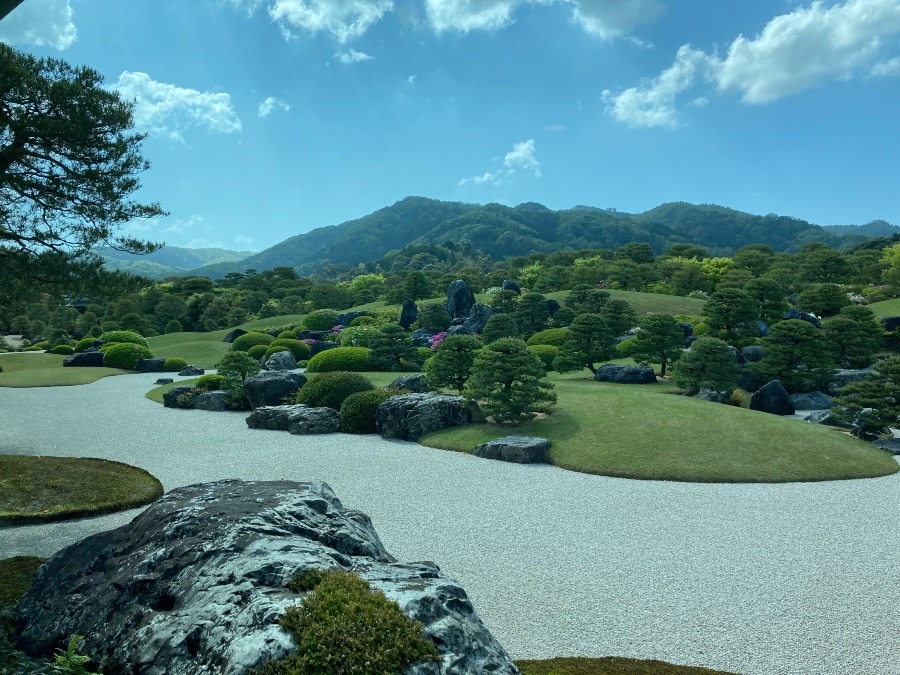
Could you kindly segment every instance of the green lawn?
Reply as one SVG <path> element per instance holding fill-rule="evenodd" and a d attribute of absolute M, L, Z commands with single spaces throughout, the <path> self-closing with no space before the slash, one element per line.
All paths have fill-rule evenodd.
<path fill-rule="evenodd" d="M 17 556 L 12 558 L 0 559 L 0 610 L 15 605 L 32 584 L 37 570 L 46 560 L 45 558 L 26 556 Z"/>
<path fill-rule="evenodd" d="M 868 308 L 874 312 L 876 316 L 900 316 L 900 298 L 895 298 L 886 300 L 868 305 Z"/>
<path fill-rule="evenodd" d="M 668 385 L 620 385 L 594 382 L 584 370 L 577 374 L 551 374 L 559 399 L 552 415 L 517 427 L 483 424 L 442 430 L 423 437 L 419 442 L 431 447 L 468 452 L 478 444 L 511 434 L 543 436 L 552 440 L 551 460 L 555 465 L 580 472 L 632 478 L 702 482 L 776 482 L 826 480 L 881 476 L 896 472 L 900 468 L 890 455 L 838 430 L 735 407 L 705 402 L 674 394 Z"/>
<path fill-rule="evenodd" d="M 734 675 L 701 667 L 681 666 L 655 660 L 639 660 L 620 657 L 586 658 L 569 658 L 563 657 L 544 660 L 520 660 L 516 662 L 523 675 Z"/>
<path fill-rule="evenodd" d="M 65 356 L 46 353 L 8 353 L 0 354 L 0 367 L 4 370 L 0 374 L 0 387 L 32 387 L 65 386 L 87 384 L 108 376 L 124 374 L 128 372 L 120 369 L 101 367 L 64 367 L 62 364 Z"/>
<path fill-rule="evenodd" d="M 620 290 L 610 289 L 605 289 L 610 295 L 612 299 L 619 299 L 627 301 L 635 311 L 639 318 L 648 313 L 659 313 L 697 315 L 701 314 L 706 300 L 681 296 Z M 546 294 L 546 297 L 554 299 L 564 305 L 564 300 L 570 291 L 561 291 Z"/>

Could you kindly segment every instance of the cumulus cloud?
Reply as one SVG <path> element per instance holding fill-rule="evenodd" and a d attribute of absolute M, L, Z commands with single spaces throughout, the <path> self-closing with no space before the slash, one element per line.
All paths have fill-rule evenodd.
<path fill-rule="evenodd" d="M 342 43 L 346 42 L 363 34 L 385 14 L 391 11 L 394 5 L 392 0 L 272 0 L 268 6 L 268 15 L 280 25 L 286 37 L 292 36 L 294 29 L 299 29 L 313 33 L 322 32 L 330 33 Z"/>
<path fill-rule="evenodd" d="M 185 219 L 177 219 L 165 229 L 166 233 L 183 234 L 187 231 L 191 230 L 203 223 L 204 219 L 203 215 L 194 214 Z"/>
<path fill-rule="evenodd" d="M 533 138 L 513 145 L 513 149 L 506 154 L 503 159 L 503 167 L 493 171 L 488 171 L 481 174 L 459 180 L 457 185 L 462 186 L 470 183 L 477 184 L 487 184 L 500 185 L 513 177 L 518 170 L 533 171 L 535 177 L 540 178 L 542 174 L 540 163 L 535 156 L 535 144 Z"/>
<path fill-rule="evenodd" d="M 626 34 L 639 24 L 652 21 L 660 17 L 665 12 L 666 6 L 659 0 L 574 0 L 573 20 L 587 32 L 603 38 L 612 38 Z"/>
<path fill-rule="evenodd" d="M 246 235 L 242 235 L 240 234 L 235 236 L 234 240 L 236 244 L 244 249 L 249 249 L 252 245 L 253 241 L 252 237 Z"/>
<path fill-rule="evenodd" d="M 258 107 L 258 114 L 260 118 L 266 118 L 273 112 L 277 110 L 287 111 L 291 110 L 291 106 L 283 100 L 270 96 L 263 100 Z"/>
<path fill-rule="evenodd" d="M 372 60 L 374 57 L 366 53 L 351 49 L 350 49 L 344 52 L 339 52 L 334 55 L 343 64 L 352 64 Z"/>
<path fill-rule="evenodd" d="M 59 50 L 65 50 L 76 41 L 77 31 L 72 19 L 73 11 L 68 0 L 29 0 L 16 7 L 0 24 L 0 40 L 12 44 L 25 44 L 39 46 L 49 46 Z"/>
<path fill-rule="evenodd" d="M 894 57 L 892 59 L 873 65 L 870 71 L 870 75 L 874 77 L 879 77 L 900 76 L 900 57 Z"/>
<path fill-rule="evenodd" d="M 894 74 L 900 67 L 894 59 L 884 60 L 884 51 L 896 45 L 896 37 L 900 31 L 900 4 L 895 0 L 851 0 L 828 6 L 819 0 L 772 19 L 754 39 L 740 35 L 734 40 L 723 57 L 694 50 L 687 45 L 680 48 L 673 64 L 656 78 L 618 93 L 604 92 L 608 112 L 617 120 L 633 126 L 677 127 L 676 97 L 700 80 L 713 86 L 720 93 L 732 91 L 739 93 L 743 102 L 750 104 L 764 104 L 820 85 L 830 80 L 848 79 L 860 75 Z"/>
<path fill-rule="evenodd" d="M 229 93 L 203 92 L 153 80 L 147 73 L 124 71 L 113 86 L 124 98 L 135 102 L 134 115 L 136 127 L 155 133 L 163 133 L 174 139 L 181 140 L 185 129 L 192 127 L 204 127 L 210 131 L 221 133 L 233 133 L 241 130 L 241 123 L 234 110 Z"/>

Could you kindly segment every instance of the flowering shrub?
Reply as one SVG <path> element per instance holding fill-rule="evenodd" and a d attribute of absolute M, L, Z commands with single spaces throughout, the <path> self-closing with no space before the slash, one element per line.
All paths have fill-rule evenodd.
<path fill-rule="evenodd" d="M 340 345 L 346 347 L 369 347 L 374 337 L 378 335 L 379 331 L 377 327 L 372 325 L 364 325 L 360 326 L 351 326 L 342 330 L 339 337 Z"/>
<path fill-rule="evenodd" d="M 430 337 L 431 347 L 431 351 L 436 351 L 440 346 L 449 334 L 446 332 L 440 332 Z"/>

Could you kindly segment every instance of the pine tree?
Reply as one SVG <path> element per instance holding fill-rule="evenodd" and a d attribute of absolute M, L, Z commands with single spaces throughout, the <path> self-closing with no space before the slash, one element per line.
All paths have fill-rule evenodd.
<path fill-rule="evenodd" d="M 554 360 L 554 369 L 560 372 L 568 372 L 588 368 L 592 373 L 596 373 L 596 363 L 606 361 L 612 357 L 614 346 L 614 337 L 603 318 L 597 314 L 581 314 L 575 318 L 568 328 L 566 340 L 560 350 L 559 356 Z"/>
<path fill-rule="evenodd" d="M 380 369 L 402 371 L 402 360 L 414 360 L 417 356 L 417 352 L 410 336 L 400 325 L 390 324 L 381 328 L 372 338 L 370 345 L 372 363 Z"/>
<path fill-rule="evenodd" d="M 693 393 L 705 388 L 726 392 L 734 387 L 738 379 L 740 371 L 733 348 L 723 341 L 712 337 L 702 336 L 695 341 L 688 350 L 673 364 L 671 378 L 677 385 Z"/>
<path fill-rule="evenodd" d="M 846 385 L 842 388 L 832 411 L 838 419 L 852 423 L 856 434 L 862 436 L 880 433 L 889 427 L 898 425 L 900 418 L 900 356 L 893 356 L 877 362 L 872 372 L 864 380 Z"/>
<path fill-rule="evenodd" d="M 793 319 L 779 322 L 771 327 L 769 333 L 763 340 L 766 355 L 760 362 L 749 364 L 747 368 L 767 380 L 778 379 L 789 392 L 805 392 L 822 388 L 827 382 L 835 365 L 831 349 L 821 330 L 806 321 Z"/>
<path fill-rule="evenodd" d="M 667 366 L 681 356 L 685 342 L 684 332 L 678 320 L 672 314 L 649 314 L 640 321 L 640 331 L 632 338 L 620 344 L 627 345 L 623 351 L 640 364 L 646 365 L 660 363 L 660 376 L 665 378 Z"/>
<path fill-rule="evenodd" d="M 471 374 L 472 368 L 477 351 L 483 346 L 477 338 L 467 335 L 451 335 L 444 339 L 433 356 L 425 363 L 425 373 L 430 386 L 437 389 L 444 388 L 452 388 L 462 393 L 465 384 Z"/>

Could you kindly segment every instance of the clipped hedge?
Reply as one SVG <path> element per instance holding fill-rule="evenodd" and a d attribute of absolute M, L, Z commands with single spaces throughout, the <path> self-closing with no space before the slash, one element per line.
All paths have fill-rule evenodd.
<path fill-rule="evenodd" d="M 306 315 L 303 320 L 304 327 L 309 330 L 322 331 L 331 330 L 337 323 L 338 312 L 331 309 L 319 309 L 311 312 Z"/>
<path fill-rule="evenodd" d="M 552 363 L 559 353 L 559 348 L 552 345 L 538 344 L 536 345 L 529 345 L 528 349 L 540 358 L 546 371 L 549 372 L 553 370 Z"/>
<path fill-rule="evenodd" d="M 247 354 L 251 357 L 260 360 L 264 357 L 267 352 L 269 348 L 268 345 L 261 344 L 259 345 L 255 345 L 251 347 L 247 350 Z"/>
<path fill-rule="evenodd" d="M 146 339 L 136 332 L 124 330 L 115 330 L 104 332 L 99 339 L 103 341 L 106 345 L 123 343 L 139 345 L 149 349 L 149 344 Z"/>
<path fill-rule="evenodd" d="M 163 370 L 165 372 L 178 372 L 188 365 L 187 361 L 182 358 L 174 357 L 172 358 L 167 358 L 164 363 Z"/>
<path fill-rule="evenodd" d="M 368 434 L 376 432 L 376 412 L 379 405 L 391 397 L 394 393 L 379 389 L 352 393 L 343 402 L 340 407 L 340 430 L 345 433 Z"/>
<path fill-rule="evenodd" d="M 138 361 L 142 359 L 148 359 L 153 357 L 152 353 L 149 348 L 136 344 L 123 342 L 106 345 L 99 350 L 104 353 L 104 360 L 103 362 L 105 367 L 118 368 L 128 370 L 136 370 Z"/>
<path fill-rule="evenodd" d="M 569 331 L 565 328 L 551 328 L 540 331 L 531 336 L 527 341 L 527 345 L 531 346 L 540 345 L 549 345 L 561 348 L 564 344 Z"/>
<path fill-rule="evenodd" d="M 206 391 L 219 390 L 223 389 L 225 381 L 225 376 L 218 374 L 206 374 L 199 377 L 193 384 L 193 388 L 200 391 Z"/>
<path fill-rule="evenodd" d="M 73 347 L 69 345 L 60 344 L 52 348 L 51 353 L 61 355 L 70 355 L 74 353 Z"/>
<path fill-rule="evenodd" d="M 272 335 L 262 332 L 252 331 L 238 337 L 232 342 L 232 350 L 239 351 L 243 351 L 247 352 L 251 347 L 259 345 L 270 345 L 275 339 Z"/>
<path fill-rule="evenodd" d="M 290 351 L 297 360 L 305 359 L 309 358 L 310 352 L 310 347 L 306 344 L 292 336 L 289 338 L 283 338 L 279 337 L 269 344 L 270 349 L 277 347 L 284 347 Z"/>
<path fill-rule="evenodd" d="M 337 347 L 318 353 L 308 360 L 307 371 L 320 373 L 338 371 L 365 372 L 373 369 L 370 356 L 370 349 L 362 347 Z"/>
<path fill-rule="evenodd" d="M 327 372 L 307 381 L 296 395 L 296 403 L 316 407 L 329 407 L 339 411 L 345 399 L 352 394 L 367 391 L 374 389 L 373 383 L 365 377 L 357 373 L 347 372 Z"/>
<path fill-rule="evenodd" d="M 83 352 L 88 349 L 92 347 L 97 340 L 97 338 L 91 337 L 86 337 L 82 339 L 77 341 L 74 346 L 74 352 Z"/>

